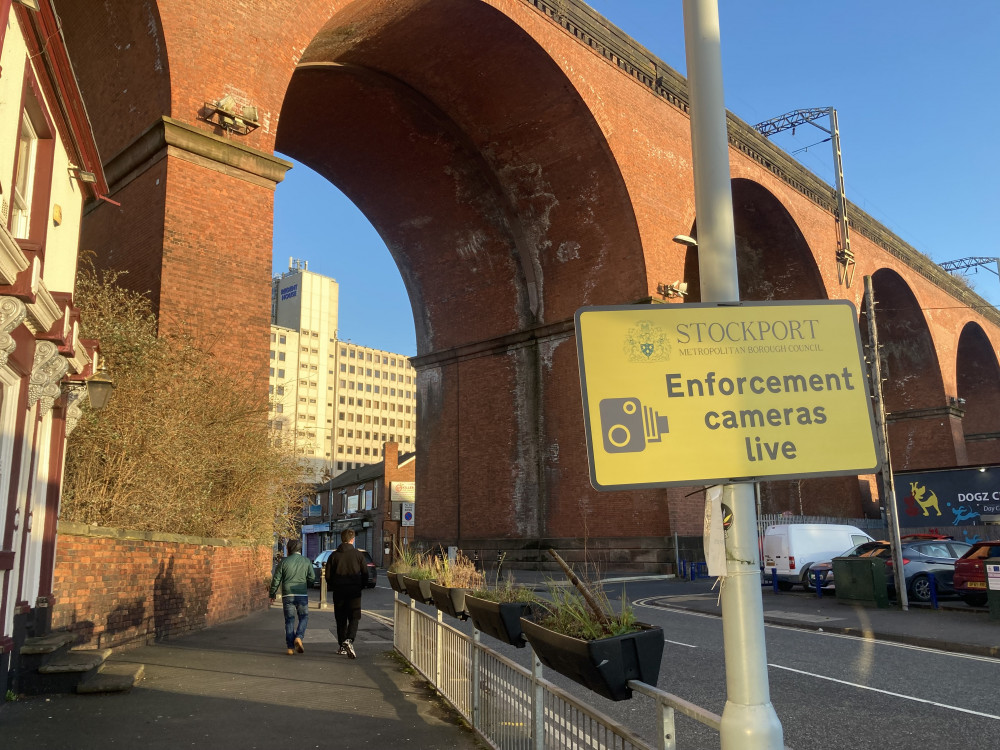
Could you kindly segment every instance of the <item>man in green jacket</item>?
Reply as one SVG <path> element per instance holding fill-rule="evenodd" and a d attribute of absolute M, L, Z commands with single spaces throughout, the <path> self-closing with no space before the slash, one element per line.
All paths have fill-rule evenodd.
<path fill-rule="evenodd" d="M 308 592 L 315 579 L 312 562 L 300 554 L 301 544 L 299 540 L 290 540 L 287 545 L 287 555 L 274 572 L 269 591 L 270 600 L 274 600 L 280 586 L 282 594 L 287 651 L 289 655 L 305 652 L 302 640 L 306 631 L 308 619 Z"/>

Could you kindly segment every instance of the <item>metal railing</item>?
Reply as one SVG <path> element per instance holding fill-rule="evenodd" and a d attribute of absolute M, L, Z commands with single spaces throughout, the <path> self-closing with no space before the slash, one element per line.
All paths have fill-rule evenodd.
<path fill-rule="evenodd" d="M 417 608 L 412 600 L 407 604 L 396 594 L 394 614 L 394 647 L 470 724 L 480 737 L 496 750 L 673 750 L 677 749 L 675 715 L 677 711 L 717 731 L 722 717 L 657 688 L 638 681 L 629 681 L 629 688 L 657 702 L 657 739 L 650 743 L 630 732 L 613 719 L 565 692 L 542 676 L 542 665 L 528 646 L 532 666 L 529 670 L 483 645 L 475 629 L 471 637 L 444 623 L 441 611 L 435 617 Z"/>

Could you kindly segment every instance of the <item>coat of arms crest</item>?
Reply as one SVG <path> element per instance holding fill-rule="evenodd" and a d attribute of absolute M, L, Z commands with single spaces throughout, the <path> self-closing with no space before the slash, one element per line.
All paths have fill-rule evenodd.
<path fill-rule="evenodd" d="M 636 325 L 629 329 L 625 337 L 623 350 L 628 361 L 637 362 L 667 361 L 670 356 L 671 346 L 664 330 L 649 321 L 639 321 Z"/>

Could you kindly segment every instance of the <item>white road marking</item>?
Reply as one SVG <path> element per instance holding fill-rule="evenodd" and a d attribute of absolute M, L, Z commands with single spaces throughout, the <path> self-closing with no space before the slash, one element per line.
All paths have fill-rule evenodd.
<path fill-rule="evenodd" d="M 668 639 L 664 639 L 665 642 L 673 644 L 690 648 L 697 648 L 697 646 L 681 642 L 675 641 Z"/>
<path fill-rule="evenodd" d="M 769 663 L 768 666 L 778 669 L 833 682 L 890 696 L 927 704 L 942 708 L 992 719 L 1000 720 L 1000 716 L 977 711 L 916 697 L 872 687 L 839 679 L 776 664 Z"/>
<path fill-rule="evenodd" d="M 957 658 L 996 664 L 998 660 L 994 657 L 947 651 L 933 648 L 885 640 L 879 640 L 873 636 L 863 636 L 806 629 L 791 626 L 769 623 L 765 623 L 765 627 L 778 630 L 785 630 L 793 633 L 859 641 L 889 647 L 916 651 Z M 666 605 L 648 604 L 650 600 L 662 599 L 666 597 L 650 597 L 633 602 L 633 606 L 668 611 L 695 617 L 709 618 L 721 621 L 721 617 L 717 615 L 689 610 L 685 608 Z"/>

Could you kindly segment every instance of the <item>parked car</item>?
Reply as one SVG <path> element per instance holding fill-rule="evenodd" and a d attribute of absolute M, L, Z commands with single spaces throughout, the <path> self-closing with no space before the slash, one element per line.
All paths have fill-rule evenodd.
<path fill-rule="evenodd" d="M 956 560 L 970 548 L 970 544 L 956 541 L 948 537 L 932 537 L 911 535 L 901 546 L 905 584 L 909 597 L 918 602 L 929 602 L 931 598 L 931 585 L 928 574 L 934 574 L 938 594 L 954 594 L 953 579 L 956 568 Z M 892 574 L 893 564 L 890 542 L 884 541 L 872 541 L 858 546 L 837 557 L 877 557 L 885 560 L 887 568 L 887 584 L 890 590 L 895 590 L 895 579 Z M 832 561 L 813 565 L 813 570 L 825 570 L 824 585 L 835 584 L 832 568 Z"/>
<path fill-rule="evenodd" d="M 855 526 L 834 524 L 782 524 L 768 526 L 764 535 L 762 550 L 764 576 L 767 580 L 774 569 L 780 590 L 789 590 L 796 584 L 809 588 L 808 569 L 816 562 L 830 559 L 840 551 L 864 542 L 872 541 L 872 537 Z"/>
<path fill-rule="evenodd" d="M 984 606 L 987 602 L 987 586 L 985 566 L 985 560 L 989 558 L 1000 558 L 1000 540 L 975 542 L 955 564 L 954 581 L 954 589 L 968 606 Z"/>
<path fill-rule="evenodd" d="M 315 577 L 314 586 L 317 587 L 321 586 L 320 580 L 324 573 L 326 563 L 330 556 L 335 550 L 330 549 L 320 552 L 313 561 Z M 377 568 L 370 554 L 365 550 L 359 550 L 364 554 L 367 565 L 368 579 L 367 588 L 375 588 L 377 581 Z"/>

